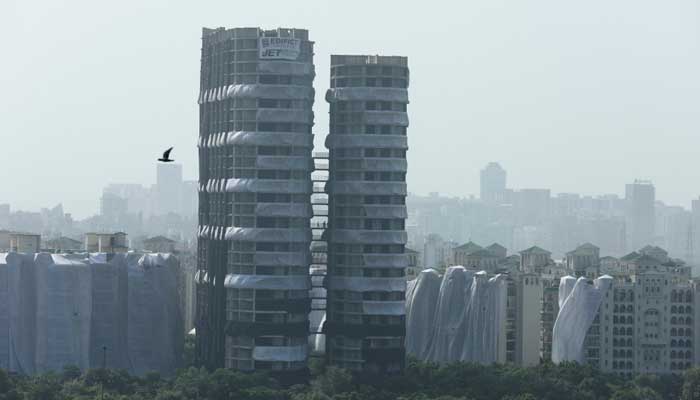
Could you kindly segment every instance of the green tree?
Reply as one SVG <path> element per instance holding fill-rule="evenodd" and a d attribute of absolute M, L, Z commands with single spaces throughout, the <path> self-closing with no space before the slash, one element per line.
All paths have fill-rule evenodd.
<path fill-rule="evenodd" d="M 685 372 L 683 381 L 682 392 L 680 399 L 683 400 L 700 400 L 700 368 L 692 368 Z"/>

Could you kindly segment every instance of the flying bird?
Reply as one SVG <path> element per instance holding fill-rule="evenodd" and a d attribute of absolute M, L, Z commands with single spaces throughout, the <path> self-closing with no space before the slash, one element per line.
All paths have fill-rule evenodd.
<path fill-rule="evenodd" d="M 175 161 L 174 159 L 170 159 L 169 157 L 173 147 L 171 147 L 165 151 L 162 156 L 162 158 L 159 158 L 158 161 L 165 162 L 171 162 Z"/>

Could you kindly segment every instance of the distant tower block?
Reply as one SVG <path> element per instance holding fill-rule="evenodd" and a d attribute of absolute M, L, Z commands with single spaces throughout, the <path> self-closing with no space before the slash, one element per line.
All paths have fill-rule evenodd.
<path fill-rule="evenodd" d="M 507 173 L 497 162 L 490 162 L 480 173 L 480 197 L 482 201 L 492 204 L 499 204 L 503 203 L 505 199 L 506 183 Z"/>
<path fill-rule="evenodd" d="M 331 60 L 331 86 L 326 97 L 330 105 L 330 130 L 326 142 L 330 155 L 330 177 L 327 186 L 330 213 L 328 234 L 329 252 L 327 290 L 326 352 L 329 363 L 346 369 L 379 372 L 399 371 L 404 365 L 405 310 L 404 301 L 406 283 L 404 276 L 408 261 L 405 246 L 407 239 L 405 229 L 406 209 L 405 205 L 406 189 L 407 114 L 409 73 L 406 57 L 353 55 L 332 55 Z"/>

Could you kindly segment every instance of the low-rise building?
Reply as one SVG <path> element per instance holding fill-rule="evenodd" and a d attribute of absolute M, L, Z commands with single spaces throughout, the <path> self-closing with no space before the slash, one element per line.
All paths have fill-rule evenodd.
<path fill-rule="evenodd" d="M 698 281 L 690 279 L 689 270 L 681 261 L 669 259 L 662 248 L 648 246 L 643 249 L 610 263 L 605 267 L 615 275 L 604 275 L 592 282 L 586 273 L 573 285 L 574 278 L 568 278 L 570 283 L 561 285 L 568 292 L 559 294 L 558 287 L 552 286 L 546 289 L 543 304 L 543 321 L 559 308 L 556 326 L 561 319 L 561 326 L 553 327 L 552 333 L 546 331 L 551 327 L 543 322 L 543 358 L 551 355 L 554 361 L 574 361 L 585 362 L 605 371 L 629 376 L 640 373 L 662 374 L 682 372 L 700 362 L 695 346 L 698 341 L 697 315 L 700 310 L 698 306 L 700 286 Z M 572 330 L 565 328 L 572 320 L 588 322 Z M 576 349 L 576 343 L 582 343 L 580 349 Z M 546 341 L 553 336 L 552 345 Z M 571 298 L 570 293 L 579 293 Z M 581 314 L 572 316 L 573 312 Z"/>
<path fill-rule="evenodd" d="M 35 253 L 40 251 L 41 236 L 37 234 L 27 233 L 13 232 L 9 234 L 9 249 L 11 252 L 24 253 Z"/>
<path fill-rule="evenodd" d="M 106 253 L 123 253 L 128 251 L 127 234 L 123 232 L 107 233 L 97 233 L 91 232 L 85 234 L 85 251 L 89 253 L 99 252 Z"/>

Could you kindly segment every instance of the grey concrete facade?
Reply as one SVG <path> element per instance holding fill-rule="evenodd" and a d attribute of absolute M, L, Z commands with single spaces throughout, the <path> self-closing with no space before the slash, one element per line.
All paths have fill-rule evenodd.
<path fill-rule="evenodd" d="M 408 262 L 405 246 L 407 239 L 405 224 L 407 214 L 405 205 L 407 161 L 407 114 L 409 74 L 406 57 L 351 55 L 332 55 L 331 60 L 331 87 L 325 97 L 330 104 L 330 130 L 326 142 L 330 155 L 330 172 L 326 190 L 329 195 L 328 264 L 327 287 L 326 356 L 330 364 L 353 370 L 388 372 L 400 370 L 404 364 L 405 309 L 404 305 L 406 284 L 404 275 Z"/>
<path fill-rule="evenodd" d="M 309 223 L 312 212 L 310 204 L 313 137 L 312 133 L 314 90 L 313 42 L 309 40 L 308 31 L 300 29 L 284 29 L 264 30 L 259 28 L 205 29 L 203 31 L 201 68 L 199 157 L 200 163 L 199 235 L 197 290 L 197 356 L 199 363 L 212 368 L 223 367 L 245 370 L 305 371 L 308 353 L 307 338 L 309 332 L 310 284 L 309 274 L 311 231 Z"/>

